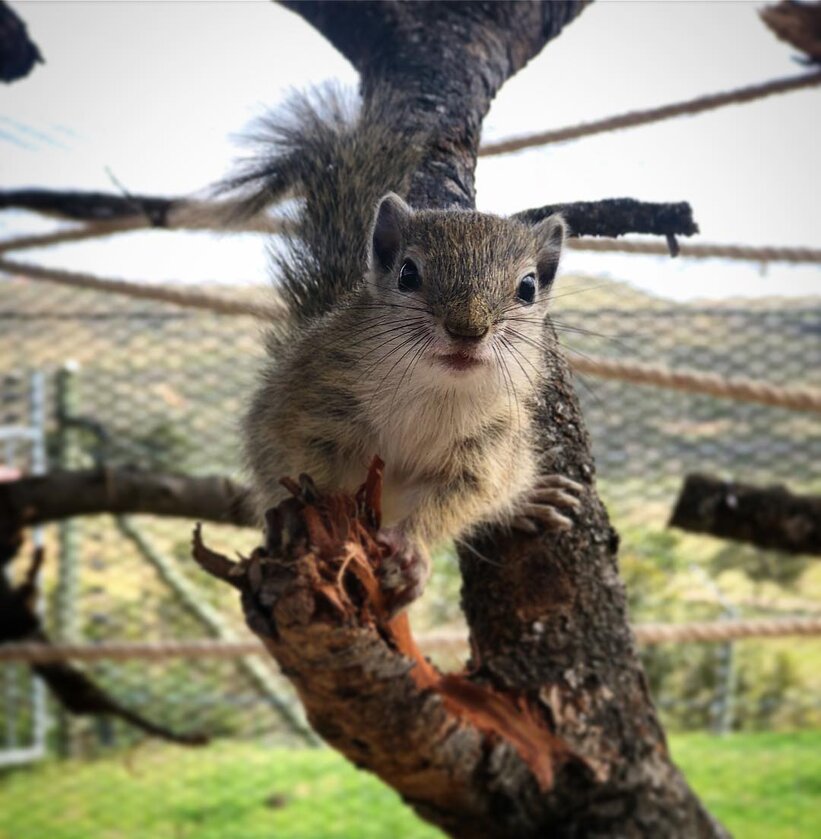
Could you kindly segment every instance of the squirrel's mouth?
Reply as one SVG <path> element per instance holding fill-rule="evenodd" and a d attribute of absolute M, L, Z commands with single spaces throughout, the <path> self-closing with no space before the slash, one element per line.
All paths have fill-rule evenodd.
<path fill-rule="evenodd" d="M 440 354 L 436 356 L 436 360 L 446 368 L 457 371 L 466 371 L 482 365 L 485 361 L 481 358 L 471 353 L 463 352 L 452 352 L 454 353 Z"/>

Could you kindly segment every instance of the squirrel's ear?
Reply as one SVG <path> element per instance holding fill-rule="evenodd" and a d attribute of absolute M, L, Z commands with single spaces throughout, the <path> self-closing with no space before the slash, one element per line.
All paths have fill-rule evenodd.
<path fill-rule="evenodd" d="M 567 233 L 567 226 L 562 216 L 557 214 L 553 214 L 539 222 L 534 228 L 538 248 L 537 253 L 537 270 L 540 287 L 547 288 L 552 284 L 557 271 L 562 249 Z"/>
<path fill-rule="evenodd" d="M 385 195 L 380 201 L 377 208 L 371 236 L 370 258 L 369 260 L 371 268 L 379 268 L 386 271 L 390 270 L 395 263 L 401 246 L 402 232 L 406 222 L 412 214 L 411 208 L 397 195 L 391 192 Z"/>

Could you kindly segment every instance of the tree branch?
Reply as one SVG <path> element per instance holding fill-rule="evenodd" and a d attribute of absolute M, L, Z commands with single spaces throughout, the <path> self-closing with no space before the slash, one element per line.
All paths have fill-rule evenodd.
<path fill-rule="evenodd" d="M 796 553 L 821 555 L 821 496 L 795 495 L 781 485 L 765 488 L 725 481 L 711 476 L 695 474 L 686 477 L 668 525 L 693 532 L 710 534 L 721 538 L 750 543 L 758 547 Z"/>
<path fill-rule="evenodd" d="M 225 477 L 195 477 L 155 473 L 125 469 L 105 469 L 80 471 L 52 472 L 42 476 L 24 478 L 11 482 L 0 483 L 0 539 L 28 526 L 84 515 L 141 513 L 245 526 L 257 525 L 246 488 Z"/>
<path fill-rule="evenodd" d="M 66 662 L 32 663 L 31 668 L 47 685 L 55 698 L 66 710 L 75 715 L 107 715 L 116 717 L 153 736 L 184 745 L 204 745 L 209 739 L 200 733 L 179 733 L 155 722 L 119 702 L 81 670 Z M 12 586 L 4 571 L 15 555 L 20 541 L 5 539 L 0 532 L 0 644 L 9 641 L 34 641 L 49 646 L 51 642 L 36 611 L 36 579 L 42 560 L 42 550 L 37 551 L 24 581 L 17 587 Z"/>
<path fill-rule="evenodd" d="M 141 195 L 127 195 L 88 191 L 68 191 L 41 189 L 0 190 L 0 209 L 24 209 L 60 218 L 82 221 L 107 221 L 144 216 L 152 226 L 164 227 L 170 211 L 184 203 L 184 199 Z"/>
<path fill-rule="evenodd" d="M 794 46 L 804 54 L 804 64 L 821 64 L 821 2 L 798 3 L 786 0 L 776 4 L 764 7 L 759 13 L 763 21 L 776 37 Z"/>
<path fill-rule="evenodd" d="M 551 215 L 560 213 L 568 224 L 572 236 L 597 236 L 616 237 L 631 233 L 655 234 L 668 237 L 677 235 L 690 236 L 698 232 L 698 227 L 693 219 L 691 207 L 688 202 L 666 203 L 643 202 L 628 198 L 620 198 L 589 202 L 579 202 L 550 205 L 518 212 L 514 217 L 532 225 Z"/>
<path fill-rule="evenodd" d="M 193 554 L 204 570 L 241 590 L 248 622 L 294 684 L 315 731 L 357 765 L 367 767 L 392 785 L 424 816 L 457 837 L 524 835 L 515 829 L 519 819 L 498 809 L 495 785 L 475 781 L 490 775 L 502 782 L 513 775 L 533 796 L 551 789 L 557 772 L 595 773 L 595 768 L 555 737 L 527 697 L 514 692 L 504 693 L 462 674 L 443 676 L 424 659 L 411 636 L 406 614 L 388 621 L 377 575 L 389 548 L 378 540 L 381 463 L 377 460 L 356 499 L 341 495 L 317 496 L 314 489 L 303 495 L 299 485 L 292 484 L 295 496 L 268 513 L 268 549 L 257 549 L 249 559 L 236 564 L 206 548 L 196 530 Z"/>
<path fill-rule="evenodd" d="M 15 81 L 24 77 L 30 73 L 36 63 L 45 63 L 38 47 L 29 37 L 26 25 L 20 17 L 10 8 L 6 2 L 0 2 L 0 80 L 7 83 Z"/>
<path fill-rule="evenodd" d="M 300 15 L 327 38 L 360 72 L 363 96 L 368 99 L 377 88 L 399 90 L 408 106 L 406 125 L 408 134 L 434 138 L 425 158 L 414 175 L 407 200 L 414 206 L 473 206 L 475 199 L 474 173 L 482 121 L 498 89 L 580 13 L 586 3 L 575 0 L 555 0 L 551 2 L 421 2 L 407 3 L 322 0 L 287 0 L 282 4 Z"/>

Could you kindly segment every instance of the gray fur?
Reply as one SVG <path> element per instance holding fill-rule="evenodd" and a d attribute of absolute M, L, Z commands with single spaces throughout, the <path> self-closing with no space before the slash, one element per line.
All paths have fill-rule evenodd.
<path fill-rule="evenodd" d="M 457 536 L 480 521 L 511 521 L 525 506 L 540 480 L 542 467 L 532 406 L 542 385 L 545 354 L 553 351 L 544 328 L 549 292 L 565 231 L 562 219 L 552 218 L 534 228 L 516 220 L 470 211 L 411 210 L 394 191 L 403 192 L 419 157 L 422 140 L 404 137 L 395 117 L 396 102 L 374 107 L 347 123 L 336 98 L 326 102 L 323 111 L 301 99 L 292 104 L 287 123 L 270 122 L 278 149 L 263 167 L 256 197 L 265 192 L 264 171 L 275 172 L 275 186 L 287 180 L 304 200 L 287 254 L 276 261 L 290 313 L 288 329 L 275 332 L 271 356 L 246 418 L 246 455 L 254 477 L 261 512 L 284 497 L 279 478 L 307 471 L 320 488 L 355 491 L 375 454 L 385 460 L 384 523 L 419 546 Z M 407 259 L 414 262 L 421 287 L 400 291 L 400 272 Z M 534 301 L 529 305 L 516 295 L 528 274 L 539 280 Z M 426 575 L 417 573 L 413 589 L 416 594 Z M 290 175 L 282 177 L 288 161 L 298 161 Z"/>

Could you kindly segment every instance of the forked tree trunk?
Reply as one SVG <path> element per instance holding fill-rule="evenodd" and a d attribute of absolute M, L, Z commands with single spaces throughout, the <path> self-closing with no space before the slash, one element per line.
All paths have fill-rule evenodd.
<path fill-rule="evenodd" d="M 448 705 L 430 693 L 395 651 L 402 646 L 347 617 L 330 631 L 328 615 L 316 620 L 316 587 L 328 586 L 309 568 L 301 567 L 302 589 L 289 578 L 265 580 L 259 566 L 247 573 L 258 600 L 249 607 L 253 625 L 293 679 L 317 730 L 333 745 L 395 786 L 420 813 L 455 836 L 488 837 L 713 837 L 726 835 L 707 813 L 670 760 L 663 731 L 650 698 L 627 619 L 625 596 L 617 565 L 618 538 L 596 493 L 590 444 L 566 363 L 545 361 L 553 365 L 541 409 L 541 432 L 553 451 L 553 469 L 589 486 L 583 512 L 572 532 L 526 537 L 494 532 L 460 551 L 464 610 L 470 627 L 473 661 L 472 683 L 519 702 L 561 748 L 546 758 L 552 770 L 538 779 L 524 743 L 487 735 L 487 728 L 457 725 L 447 714 Z M 408 130 L 421 127 L 434 139 L 412 182 L 409 200 L 415 207 L 474 206 L 474 171 L 482 121 L 497 90 L 581 11 L 582 2 L 396 3 L 286 2 L 336 46 L 360 70 L 364 97 L 386 84 L 403 92 L 411 105 Z M 579 759 L 556 759 L 565 747 Z M 261 602 L 268 616 L 254 615 Z"/>

